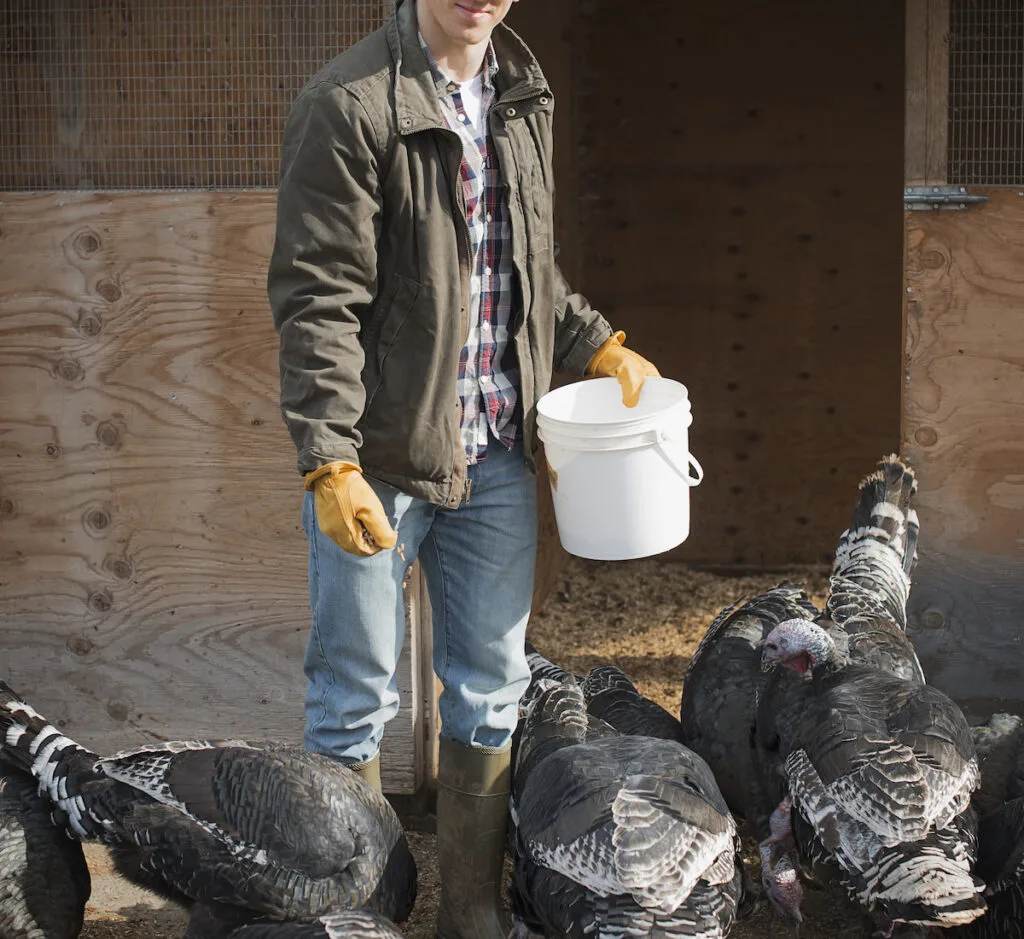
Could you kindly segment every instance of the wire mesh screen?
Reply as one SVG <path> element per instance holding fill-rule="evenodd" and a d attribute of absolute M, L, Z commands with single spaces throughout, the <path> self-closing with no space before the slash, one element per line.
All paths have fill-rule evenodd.
<path fill-rule="evenodd" d="M 1024 185 L 1024 4 L 1019 0 L 953 0 L 950 9 L 950 28 L 948 176 L 950 182 L 990 185 Z"/>
<path fill-rule="evenodd" d="M 0 14 L 0 190 L 156 188 L 255 188 L 275 186 L 281 132 L 294 95 L 324 63 L 384 22 L 389 0 L 194 0 L 188 3 L 159 0 L 2 0 Z"/>

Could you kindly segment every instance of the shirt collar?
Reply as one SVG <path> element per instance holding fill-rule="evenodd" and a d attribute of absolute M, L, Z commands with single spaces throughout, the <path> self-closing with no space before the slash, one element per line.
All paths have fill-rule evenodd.
<path fill-rule="evenodd" d="M 441 99 L 454 93 L 457 89 L 457 84 L 444 73 L 434 60 L 424 39 L 422 33 L 418 33 L 419 42 L 428 62 L 437 93 Z M 495 77 L 499 70 L 497 59 L 494 49 L 493 42 L 489 41 L 482 70 L 485 91 L 493 91 Z"/>

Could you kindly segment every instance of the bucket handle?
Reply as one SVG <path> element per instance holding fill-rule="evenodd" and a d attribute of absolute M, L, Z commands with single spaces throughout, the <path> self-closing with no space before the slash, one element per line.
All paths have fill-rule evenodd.
<path fill-rule="evenodd" d="M 688 487 L 693 488 L 700 484 L 704 476 L 704 470 L 695 456 L 687 452 L 685 464 L 659 444 L 657 448 L 662 457 L 674 468 L 685 481 Z M 690 474 L 691 467 L 695 471 L 696 477 Z"/>

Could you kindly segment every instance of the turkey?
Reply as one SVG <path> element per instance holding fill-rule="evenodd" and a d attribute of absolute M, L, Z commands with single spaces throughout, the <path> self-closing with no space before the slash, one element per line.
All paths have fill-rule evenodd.
<path fill-rule="evenodd" d="M 685 743 L 707 760 L 732 811 L 746 818 L 761 842 L 762 880 L 776 913 L 793 925 L 800 921 L 799 905 L 802 893 L 794 874 L 798 857 L 787 827 L 783 835 L 770 822 L 783 807 L 772 765 L 765 774 L 754 747 L 757 706 L 770 678 L 761 672 L 761 645 L 770 631 L 786 620 L 816 621 L 851 660 L 918 682 L 924 682 L 914 650 L 905 633 L 905 606 L 917 553 L 918 521 L 911 503 L 916 487 L 913 471 L 897 456 L 887 456 L 861 482 L 850 525 L 838 539 L 825 611 L 819 611 L 799 587 L 783 584 L 753 599 L 741 600 L 721 612 L 708 629 L 690 663 L 684 681 L 680 711 Z"/>
<path fill-rule="evenodd" d="M 181 741 L 153 744 L 101 758 L 61 734 L 0 681 L 0 759 L 33 775 L 41 792 L 55 807 L 55 817 L 74 838 L 109 844 L 117 871 L 131 880 L 191 907 L 187 939 L 218 939 L 246 923 L 264 920 L 314 921 L 326 913 L 366 906 L 400 922 L 406 918 L 415 900 L 416 867 L 401 825 L 386 799 L 347 768 L 325 757 L 293 747 L 242 742 Z"/>
<path fill-rule="evenodd" d="M 401 939 L 401 934 L 392 923 L 383 917 L 367 911 L 344 911 L 322 917 L 319 922 L 311 924 L 282 923 L 251 925 L 240 928 L 231 934 L 231 939 Z"/>
<path fill-rule="evenodd" d="M 683 742 L 681 723 L 660 705 L 642 695 L 624 672 L 616 666 L 609 664 L 597 665 L 584 676 L 573 675 L 545 658 L 531 643 L 526 642 L 526 652 L 531 671 L 531 683 L 523 699 L 523 707 L 550 681 L 558 682 L 575 681 L 581 687 L 589 714 L 607 723 L 620 733 L 649 736 Z"/>
<path fill-rule="evenodd" d="M 706 763 L 675 741 L 621 734 L 587 712 L 583 691 L 574 680 L 560 683 L 542 678 L 525 711 L 519 734 L 511 803 L 512 905 L 517 920 L 513 935 L 565 937 L 723 937 L 730 931 L 743 891 L 744 877 L 737 830 Z"/>
<path fill-rule="evenodd" d="M 794 840 L 802 857 L 825 879 L 836 879 L 883 930 L 890 930 L 895 922 L 944 927 L 968 924 L 984 912 L 983 884 L 970 873 L 976 853 L 976 817 L 969 800 L 980 779 L 969 727 L 960 709 L 938 690 L 864 664 L 852 662 L 830 632 L 803 618 L 781 623 L 764 639 L 762 661 L 774 673 L 757 706 L 755 744 L 760 778 L 774 780 L 780 809 L 790 809 L 791 825 L 782 824 L 779 837 Z"/>
<path fill-rule="evenodd" d="M 977 939 L 1024 939 L 1024 722 L 1015 715 L 996 713 L 983 724 L 972 728 L 982 774 L 982 787 L 974 793 L 973 803 L 982 814 L 978 830 L 978 856 L 975 873 L 986 882 L 987 913 L 966 928 L 956 931 L 956 935 Z"/>
<path fill-rule="evenodd" d="M 0 936 L 4 939 L 74 939 L 81 931 L 86 903 L 91 893 L 90 874 L 79 842 L 71 839 L 50 820 L 50 803 L 38 795 L 32 776 L 0 764 Z"/>
<path fill-rule="evenodd" d="M 770 807 L 765 812 L 757 791 L 753 757 L 753 732 L 758 694 L 769 681 L 760 666 L 761 644 L 770 631 L 782 621 L 803 617 L 810 620 L 820 614 L 802 589 L 788 585 L 780 585 L 756 598 L 727 607 L 715 619 L 702 639 L 688 666 L 682 692 L 680 714 L 684 742 L 708 763 L 731 810 L 747 819 L 758 830 L 766 829 Z"/>
<path fill-rule="evenodd" d="M 1009 799 L 1024 795 L 1024 723 L 1019 716 L 1004 713 L 994 713 L 987 721 L 971 728 L 982 779 L 981 785 L 971 799 L 980 814 L 985 815 L 999 807 Z"/>

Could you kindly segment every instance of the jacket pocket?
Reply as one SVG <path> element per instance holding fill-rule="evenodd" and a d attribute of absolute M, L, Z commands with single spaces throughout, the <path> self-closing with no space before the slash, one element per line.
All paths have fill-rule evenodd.
<path fill-rule="evenodd" d="M 365 359 L 362 378 L 366 393 L 364 412 L 368 410 L 382 383 L 384 364 L 412 310 L 420 290 L 420 283 L 396 273 L 392 276 L 369 329 L 363 336 Z"/>
<path fill-rule="evenodd" d="M 421 286 L 416 282 L 397 273 L 392 276 L 392 283 L 389 288 L 385 309 L 381 312 L 380 324 L 375 345 L 375 357 L 378 371 L 382 368 L 387 355 L 394 344 L 414 305 Z"/>

